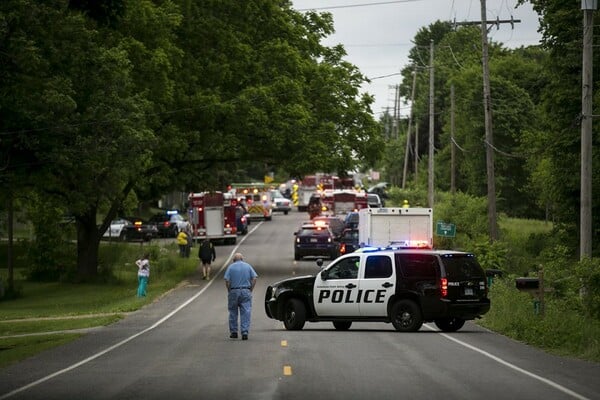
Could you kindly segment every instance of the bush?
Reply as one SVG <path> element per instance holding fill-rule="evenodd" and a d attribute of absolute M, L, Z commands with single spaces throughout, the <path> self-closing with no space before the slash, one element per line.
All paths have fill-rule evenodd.
<path fill-rule="evenodd" d="M 536 312 L 533 295 L 516 290 L 514 282 L 515 276 L 510 275 L 504 278 L 497 279 L 490 288 L 491 310 L 479 321 L 483 326 L 510 337 L 550 351 L 556 354 L 573 356 L 594 361 L 600 360 L 600 321 L 596 319 L 591 319 L 580 312 L 577 301 L 573 297 L 561 298 L 550 296 L 546 298 L 543 315 Z"/>

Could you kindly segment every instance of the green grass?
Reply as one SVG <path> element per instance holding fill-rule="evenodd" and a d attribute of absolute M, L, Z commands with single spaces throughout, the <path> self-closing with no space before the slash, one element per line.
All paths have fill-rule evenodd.
<path fill-rule="evenodd" d="M 100 267 L 107 283 L 95 283 L 75 284 L 63 282 L 31 282 L 24 279 L 25 273 L 21 257 L 16 263 L 15 276 L 15 287 L 20 288 L 20 297 L 0 301 L 0 336 L 25 335 L 0 338 L 0 367 L 22 360 L 41 351 L 66 343 L 79 337 L 80 333 L 59 332 L 107 325 L 122 319 L 125 313 L 135 311 L 155 300 L 176 286 L 195 271 L 197 264 L 196 258 L 183 259 L 178 256 L 178 248 L 174 243 L 165 246 L 129 244 L 115 243 L 102 243 L 100 247 Z M 151 273 L 147 297 L 141 298 L 136 297 L 137 283 L 137 268 L 134 263 L 143 250 L 151 253 Z M 5 283 L 8 274 L 6 268 L 0 268 L 0 276 Z M 0 254 L 5 253 L 6 243 L 1 243 Z M 45 335 L 46 331 L 54 334 Z"/>
<path fill-rule="evenodd" d="M 556 355 L 574 357 L 591 361 L 600 362 L 600 321 L 583 315 L 579 312 L 574 305 L 549 297 L 545 303 L 545 311 L 543 316 L 535 310 L 533 297 L 529 294 L 518 291 L 514 285 L 514 276 L 495 280 L 490 289 L 490 297 L 492 305 L 489 313 L 479 320 L 479 324 L 489 329 L 515 339 L 545 350 Z"/>
<path fill-rule="evenodd" d="M 27 337 L 5 338 L 0 338 L 0 353 L 3 357 L 0 357 L 0 367 L 4 367 L 16 362 L 20 361 L 37 354 L 45 350 L 67 343 L 76 339 L 82 334 L 62 334 L 60 335 L 44 335 Z"/>
<path fill-rule="evenodd" d="M 66 318 L 38 319 L 31 320 L 27 319 L 21 320 L 12 320 L 0 322 L 0 336 L 18 335 L 42 332 L 55 332 L 67 330 L 80 329 L 108 325 L 117 321 L 123 318 L 124 314 L 111 314 L 113 315 L 98 316 L 79 318 Z"/>

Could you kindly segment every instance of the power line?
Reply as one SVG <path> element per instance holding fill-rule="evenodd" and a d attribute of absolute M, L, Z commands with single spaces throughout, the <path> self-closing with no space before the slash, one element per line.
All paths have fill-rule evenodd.
<path fill-rule="evenodd" d="M 385 5 L 399 3 L 407 3 L 411 2 L 424 1 L 422 0 L 397 0 L 395 1 L 391 1 L 371 3 L 364 3 L 344 5 L 324 7 L 297 9 L 297 11 L 315 11 L 335 9 L 350 8 L 362 7 L 373 6 Z"/>

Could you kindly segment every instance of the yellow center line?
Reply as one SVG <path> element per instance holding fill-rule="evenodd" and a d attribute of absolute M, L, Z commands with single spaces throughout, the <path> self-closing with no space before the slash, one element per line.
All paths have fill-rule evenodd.
<path fill-rule="evenodd" d="M 282 340 L 281 342 L 281 346 L 283 347 L 287 347 L 288 345 L 288 344 L 287 340 Z"/>
<path fill-rule="evenodd" d="M 292 374 L 292 370 L 291 366 L 287 365 L 286 364 L 283 368 L 283 375 L 286 376 L 291 376 Z"/>

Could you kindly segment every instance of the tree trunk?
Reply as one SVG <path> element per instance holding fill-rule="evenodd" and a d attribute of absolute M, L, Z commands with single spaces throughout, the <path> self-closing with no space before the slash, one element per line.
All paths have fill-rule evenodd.
<path fill-rule="evenodd" d="M 7 287 L 8 293 L 14 293 L 14 255 L 13 251 L 14 233 L 14 200 L 11 193 L 9 193 L 7 203 L 7 213 L 8 237 L 7 258 L 8 274 L 8 278 Z"/>
<path fill-rule="evenodd" d="M 77 235 L 77 264 L 78 280 L 85 281 L 92 279 L 97 276 L 98 270 L 98 256 L 100 239 L 100 235 L 96 223 L 96 209 L 90 210 L 85 214 L 76 217 Z"/>

